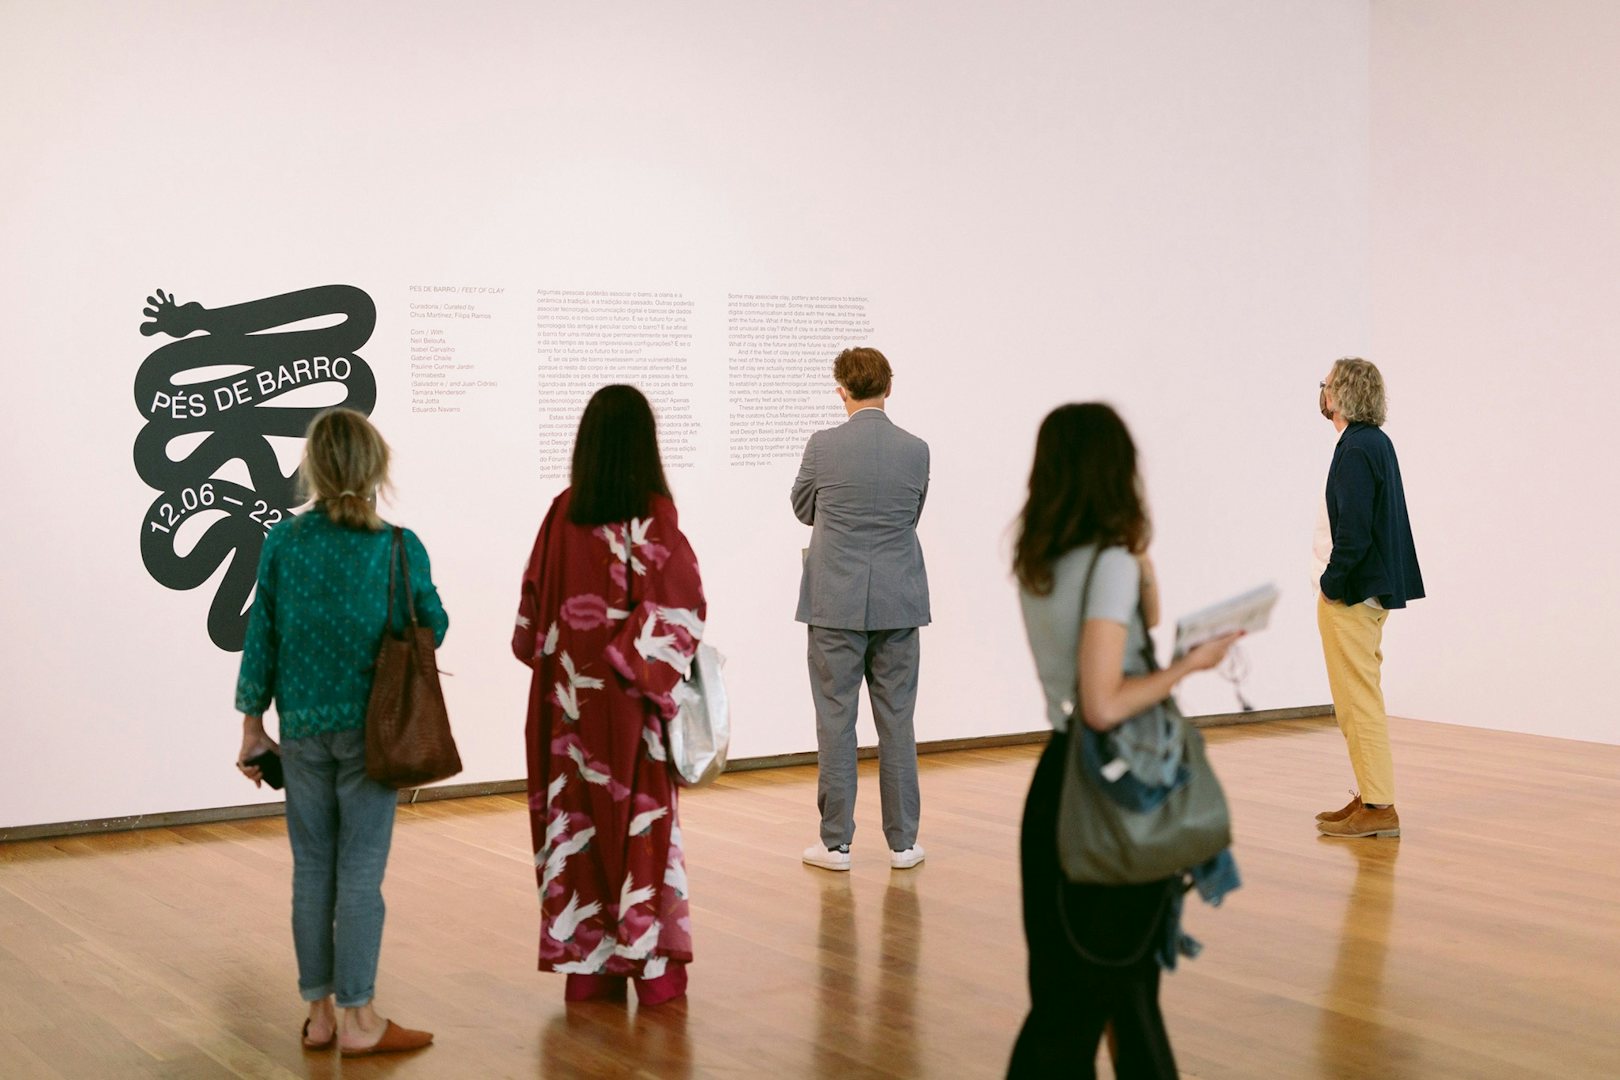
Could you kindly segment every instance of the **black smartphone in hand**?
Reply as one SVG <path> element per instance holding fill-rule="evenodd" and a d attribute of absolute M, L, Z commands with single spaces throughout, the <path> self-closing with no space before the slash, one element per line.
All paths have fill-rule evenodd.
<path fill-rule="evenodd" d="M 243 765 L 257 767 L 261 770 L 262 779 L 274 789 L 282 789 L 284 785 L 284 774 L 280 755 L 273 750 L 266 750 L 258 755 L 245 761 Z"/>

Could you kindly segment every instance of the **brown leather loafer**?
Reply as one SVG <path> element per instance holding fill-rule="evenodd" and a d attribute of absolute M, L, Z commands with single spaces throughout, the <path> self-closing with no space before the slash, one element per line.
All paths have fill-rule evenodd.
<path fill-rule="evenodd" d="M 1358 808 L 1362 807 L 1362 801 L 1358 792 L 1351 791 L 1352 798 L 1344 807 L 1338 810 L 1323 811 L 1315 815 L 1315 820 L 1319 822 L 1341 821 L 1348 817 Z"/>
<path fill-rule="evenodd" d="M 1376 809 L 1360 806 L 1340 821 L 1325 821 L 1318 824 L 1319 833 L 1326 836 L 1345 838 L 1386 837 L 1391 838 L 1400 837 L 1400 824 L 1396 809 L 1392 806 Z"/>
<path fill-rule="evenodd" d="M 341 1056 L 348 1058 L 412 1051 L 421 1049 L 431 1044 L 433 1037 L 432 1033 L 403 1028 L 388 1019 L 383 1035 L 375 1045 L 362 1048 L 341 1048 Z"/>

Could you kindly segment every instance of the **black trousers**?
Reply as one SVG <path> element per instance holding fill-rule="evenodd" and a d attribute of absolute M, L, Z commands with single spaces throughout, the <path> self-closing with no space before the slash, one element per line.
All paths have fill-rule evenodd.
<path fill-rule="evenodd" d="M 1022 819 L 1021 852 L 1024 921 L 1029 953 L 1029 982 L 1032 1006 L 1014 1047 L 1008 1078 L 1092 1078 L 1103 1028 L 1111 1022 L 1116 1042 L 1115 1071 L 1120 1080 L 1177 1077 L 1177 1070 L 1158 1001 L 1160 970 L 1154 955 L 1167 911 L 1166 900 L 1175 882 L 1119 887 L 1069 885 L 1057 857 L 1057 814 L 1068 736 L 1056 732 L 1037 766 Z M 1122 966 L 1093 961 L 1128 960 L 1141 957 Z M 1071 943 L 1071 934 L 1089 958 L 1083 958 Z"/>

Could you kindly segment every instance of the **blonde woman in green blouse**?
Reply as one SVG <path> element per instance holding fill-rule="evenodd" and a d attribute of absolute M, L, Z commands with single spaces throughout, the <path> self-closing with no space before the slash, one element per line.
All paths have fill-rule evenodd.
<path fill-rule="evenodd" d="M 272 528 L 264 542 L 236 692 L 236 705 L 243 715 L 243 740 L 237 768 L 257 785 L 263 773 L 249 762 L 264 751 L 279 752 L 285 776 L 287 825 L 294 858 L 293 929 L 301 995 L 310 1007 L 302 1038 L 307 1050 L 324 1050 L 337 1043 L 346 1057 L 419 1049 L 431 1043 L 431 1033 L 406 1029 L 378 1015 L 372 1001 L 385 910 L 381 887 L 391 840 L 397 792 L 366 777 L 364 719 L 375 659 L 389 616 L 387 608 L 390 529 L 375 512 L 377 494 L 388 487 L 389 446 L 363 414 L 336 408 L 318 416 L 308 431 L 301 476 L 312 506 Z M 428 553 L 413 532 L 403 531 L 418 619 L 442 642 L 449 622 L 431 579 Z M 266 734 L 262 715 L 274 701 L 279 723 L 280 746 Z"/>

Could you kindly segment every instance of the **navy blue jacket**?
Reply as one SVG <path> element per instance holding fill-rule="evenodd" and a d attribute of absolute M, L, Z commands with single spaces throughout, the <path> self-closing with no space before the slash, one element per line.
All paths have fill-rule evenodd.
<path fill-rule="evenodd" d="M 1379 427 L 1352 422 L 1340 436 L 1328 475 L 1326 497 L 1334 549 L 1319 583 L 1324 597 L 1353 606 L 1373 597 L 1386 609 L 1397 609 L 1425 595 L 1409 521 L 1398 461 L 1391 440 Z"/>

